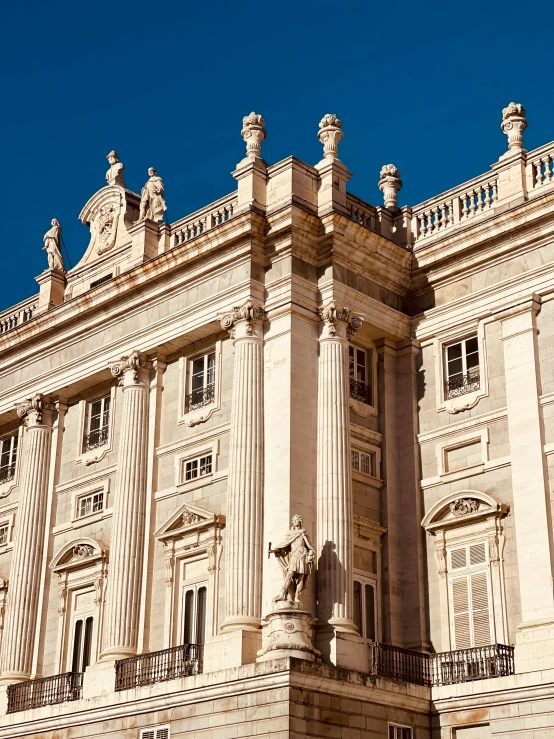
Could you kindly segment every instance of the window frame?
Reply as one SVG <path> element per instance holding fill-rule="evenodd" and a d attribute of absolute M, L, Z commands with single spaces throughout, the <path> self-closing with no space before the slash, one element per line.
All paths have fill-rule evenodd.
<path fill-rule="evenodd" d="M 14 473 L 12 477 L 3 482 L 0 482 L 0 500 L 7 497 L 19 483 L 20 457 L 20 453 L 22 448 L 23 436 L 23 424 L 20 425 L 5 433 L 0 438 L 0 442 L 17 436 L 17 448 L 16 459 L 14 465 Z M 13 442 L 10 453 L 13 454 Z"/>
<path fill-rule="evenodd" d="M 210 450 L 206 453 L 188 458 L 184 458 L 182 461 L 181 480 L 182 483 L 186 484 L 199 481 L 213 475 L 213 456 Z M 187 467 L 191 464 L 191 476 L 187 478 L 188 472 Z M 196 474 L 192 475 L 192 465 L 195 465 Z M 202 472 L 203 463 L 205 468 L 209 467 L 209 471 Z"/>
<path fill-rule="evenodd" d="M 72 486 L 71 493 L 71 528 L 78 529 L 81 527 L 101 520 L 112 515 L 113 509 L 107 505 L 110 503 L 110 494 L 111 478 L 107 476 L 95 483 L 90 483 L 85 485 L 79 484 Z M 87 514 L 83 516 L 79 516 L 79 503 L 81 499 L 99 493 L 103 493 L 103 506 L 101 510 Z M 58 490 L 58 494 L 62 491 Z"/>
<path fill-rule="evenodd" d="M 4 467 L 13 469 L 13 474 L 1 483 L 2 484 L 14 482 L 18 465 L 20 446 L 20 442 L 21 442 L 19 430 L 17 430 L 9 434 L 3 435 L 0 439 L 0 473 Z M 9 451 L 9 463 L 6 465 L 1 465 L 1 458 L 4 453 L 2 450 L 4 444 L 9 438 L 11 441 Z M 15 461 L 13 460 L 14 454 L 14 446 L 15 448 Z"/>
<path fill-rule="evenodd" d="M 86 415 L 87 415 L 85 427 L 86 432 L 83 441 L 83 453 L 89 452 L 103 447 L 108 444 L 110 434 L 110 430 L 112 418 L 112 397 L 110 392 L 97 398 L 93 399 L 87 401 Z M 87 447 L 88 440 L 92 433 L 99 431 L 100 437 L 104 437 L 105 440 L 93 447 Z M 92 419 L 97 417 L 101 418 L 101 424 L 98 429 L 91 429 Z M 99 416 L 92 416 L 92 408 L 95 403 L 100 403 L 100 412 Z M 104 424 L 104 418 L 106 414 L 106 401 L 109 401 L 107 416 L 108 414 L 108 423 Z"/>
<path fill-rule="evenodd" d="M 0 553 L 7 551 L 13 547 L 14 518 L 15 509 L 13 507 L 10 512 L 5 511 L 0 514 L 0 527 L 7 526 L 7 540 L 4 544 L 0 544 Z"/>
<path fill-rule="evenodd" d="M 355 570 L 353 575 L 354 591 L 355 589 L 355 583 L 359 583 L 361 587 L 363 594 L 360 600 L 361 610 L 360 619 L 363 629 L 359 629 L 360 636 L 373 642 L 379 642 L 378 625 L 378 579 L 377 572 L 374 578 L 367 574 L 362 575 L 358 574 L 359 570 Z M 367 614 L 366 610 L 367 604 L 365 594 L 367 586 L 373 589 L 373 628 L 374 636 L 372 637 L 366 633 L 367 621 Z"/>
<path fill-rule="evenodd" d="M 396 722 L 388 722 L 388 730 L 387 734 L 389 739 L 413 739 L 414 735 L 414 727 Z M 410 732 L 406 738 L 402 733 L 406 730 Z M 400 733 L 396 733 L 396 729 L 400 729 L 402 731 Z M 393 736 L 391 736 L 391 729 L 393 729 Z"/>
<path fill-rule="evenodd" d="M 220 439 L 217 437 L 205 441 L 204 443 L 198 443 L 191 445 L 180 453 L 174 455 L 175 475 L 175 492 L 186 490 L 188 491 L 211 484 L 214 480 L 219 479 L 220 475 L 218 466 L 219 462 L 219 457 Z M 211 469 L 209 473 L 186 480 L 186 463 L 194 461 L 211 455 L 212 460 Z"/>
<path fill-rule="evenodd" d="M 84 673 L 87 667 L 92 664 L 92 648 L 95 631 L 95 624 L 94 611 L 82 614 L 73 614 L 72 623 L 72 627 L 70 633 L 73 637 L 68 643 L 71 650 L 71 655 L 68 659 L 68 666 L 71 666 L 71 672 Z M 80 634 L 79 645 L 79 652 L 77 658 L 75 654 L 76 640 L 75 635 L 78 622 L 83 624 Z M 85 649 L 87 641 L 87 633 L 89 621 L 91 625 L 88 647 L 88 662 L 84 664 Z M 75 666 L 80 669 L 74 669 Z"/>
<path fill-rule="evenodd" d="M 363 417 L 370 415 L 377 415 L 376 403 L 377 352 L 373 345 L 365 346 L 352 342 L 349 342 L 348 347 L 348 370 L 349 392 L 350 407 L 359 415 Z M 352 395 L 352 389 L 350 384 L 352 380 L 359 382 L 363 382 L 368 390 L 367 394 L 369 403 Z M 356 368 L 358 365 L 357 357 L 360 352 L 365 358 L 365 370 L 366 376 L 365 381 L 358 380 L 356 376 Z M 355 374 L 351 374 L 352 361 L 351 353 L 353 354 Z"/>
<path fill-rule="evenodd" d="M 206 578 L 205 580 L 183 582 L 181 596 L 181 613 L 180 636 L 180 644 L 196 644 L 205 645 L 208 629 L 208 602 L 209 582 Z M 186 602 L 187 594 L 193 592 L 193 613 L 192 617 L 193 625 L 192 631 L 194 634 L 194 640 L 189 642 L 185 642 L 185 637 L 187 613 L 187 606 Z M 204 632 L 202 642 L 198 642 L 198 616 L 199 592 L 202 588 L 205 592 L 204 613 L 204 621 L 203 628 Z"/>
<path fill-rule="evenodd" d="M 220 400 L 221 377 L 222 371 L 222 340 L 216 340 L 199 346 L 189 354 L 179 357 L 179 390 L 177 423 L 189 426 L 195 426 L 205 422 L 215 413 L 220 410 L 221 405 Z M 189 409 L 189 398 L 192 392 L 194 362 L 201 358 L 206 358 L 214 354 L 213 383 L 213 398 L 205 404 Z M 206 363 L 204 370 L 204 377 L 207 378 L 209 370 Z"/>
<path fill-rule="evenodd" d="M 78 401 L 79 413 L 77 449 L 75 464 L 87 466 L 102 460 L 113 451 L 114 429 L 116 420 L 117 404 L 116 400 L 117 394 L 117 382 L 104 384 L 83 395 Z M 109 420 L 106 443 L 87 450 L 86 445 L 86 440 L 90 427 L 90 408 L 94 402 L 105 399 L 110 396 Z M 72 412 L 71 406 L 68 413 Z"/>
<path fill-rule="evenodd" d="M 170 724 L 164 724 L 160 726 L 140 728 L 139 739 L 170 739 Z M 164 736 L 162 733 L 163 731 L 167 732 Z"/>
<path fill-rule="evenodd" d="M 90 516 L 104 512 L 106 505 L 106 496 L 104 488 L 100 488 L 93 491 L 90 491 L 77 496 L 76 501 L 75 519 L 81 520 Z M 93 502 L 91 507 L 91 511 L 87 513 L 80 513 L 81 506 L 84 500 L 89 498 L 91 498 Z M 93 510 L 94 506 L 94 498 L 98 496 L 102 496 L 101 506 L 95 510 Z"/>
<path fill-rule="evenodd" d="M 463 338 L 443 344 L 444 382 L 444 388 L 445 400 L 452 400 L 458 397 L 479 391 L 481 384 L 481 370 L 479 340 L 476 332 Z M 478 386 L 467 392 L 463 392 L 458 395 L 450 395 L 450 390 L 447 388 L 451 378 L 449 370 L 449 363 L 457 360 L 448 360 L 448 351 L 459 344 L 462 348 L 460 359 L 462 363 L 462 371 L 454 373 L 452 377 L 455 377 L 459 375 L 463 378 L 469 378 L 471 369 L 477 368 L 477 374 L 479 375 Z M 468 342 L 475 340 L 478 349 L 470 354 L 477 353 L 477 365 L 468 370 L 467 363 L 468 357 L 467 346 Z"/>

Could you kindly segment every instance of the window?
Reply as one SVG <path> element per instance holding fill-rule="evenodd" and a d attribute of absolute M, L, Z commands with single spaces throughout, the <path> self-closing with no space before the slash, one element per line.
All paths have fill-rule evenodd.
<path fill-rule="evenodd" d="M 0 546 L 4 546 L 8 544 L 9 536 L 9 522 L 2 522 L 0 525 Z"/>
<path fill-rule="evenodd" d="M 14 479 L 17 457 L 19 435 L 16 431 L 16 433 L 1 440 L 0 453 L 0 483 L 8 482 L 8 481 Z"/>
<path fill-rule="evenodd" d="M 184 599 L 183 608 L 183 644 L 194 644 L 203 645 L 205 641 L 207 598 L 207 587 L 206 583 L 200 583 L 192 585 L 185 586 L 183 595 Z"/>
<path fill-rule="evenodd" d="M 361 636 L 376 642 L 376 583 L 359 577 L 354 580 L 354 620 Z"/>
<path fill-rule="evenodd" d="M 79 498 L 77 504 L 77 517 L 80 518 L 103 510 L 104 506 L 104 490 L 98 492 L 85 495 Z"/>
<path fill-rule="evenodd" d="M 351 453 L 351 457 L 352 469 L 371 476 L 376 477 L 376 456 L 375 452 L 363 452 L 352 448 Z"/>
<path fill-rule="evenodd" d="M 168 726 L 158 727 L 146 729 L 142 729 L 140 732 L 140 739 L 170 739 L 170 730 Z"/>
<path fill-rule="evenodd" d="M 489 570 L 486 542 L 482 542 L 453 548 L 449 552 L 449 576 L 450 618 L 454 640 L 453 649 L 465 649 L 491 644 L 492 639 Z"/>
<path fill-rule="evenodd" d="M 411 727 L 408 727 L 396 724 L 389 724 L 389 739 L 412 739 L 413 735 L 413 731 Z"/>
<path fill-rule="evenodd" d="M 447 346 L 445 358 L 446 366 L 446 394 L 447 400 L 480 389 L 480 374 L 478 340 L 477 335 L 460 342 Z"/>
<path fill-rule="evenodd" d="M 214 402 L 215 398 L 215 366 L 216 362 L 215 357 L 215 350 L 205 355 L 195 358 L 190 361 L 190 390 L 187 399 L 187 410 L 191 411 Z"/>
<path fill-rule="evenodd" d="M 80 617 L 74 621 L 72 662 L 71 671 L 80 673 L 84 672 L 90 663 L 93 626 L 93 616 L 87 616 L 85 617 Z"/>
<path fill-rule="evenodd" d="M 353 398 L 369 405 L 373 405 L 372 396 L 371 369 L 371 352 L 351 345 L 349 349 L 350 396 Z"/>
<path fill-rule="evenodd" d="M 186 482 L 212 474 L 212 453 L 190 459 L 184 461 L 184 481 Z"/>
<path fill-rule="evenodd" d="M 88 432 L 85 439 L 85 452 L 104 445 L 108 442 L 110 415 L 111 396 L 109 395 L 100 399 L 93 401 L 88 404 Z"/>

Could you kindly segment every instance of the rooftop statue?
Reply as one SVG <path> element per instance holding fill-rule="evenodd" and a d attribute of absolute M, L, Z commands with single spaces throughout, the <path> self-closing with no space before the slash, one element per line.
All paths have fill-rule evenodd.
<path fill-rule="evenodd" d="M 58 220 L 55 217 L 51 222 L 51 228 L 45 233 L 43 238 L 44 242 L 43 250 L 47 251 L 47 254 L 49 269 L 62 272 L 66 272 L 60 248 L 61 236 L 62 229 Z"/>
<path fill-rule="evenodd" d="M 109 185 L 118 185 L 124 188 L 126 187 L 124 177 L 123 175 L 124 165 L 119 159 L 115 150 L 112 150 L 106 157 L 110 165 L 110 167 L 106 174 L 106 180 Z"/>
<path fill-rule="evenodd" d="M 148 169 L 149 178 L 141 192 L 139 221 L 148 218 L 157 222 L 161 222 L 167 207 L 163 197 L 164 193 L 164 187 L 162 179 L 153 167 Z"/>
<path fill-rule="evenodd" d="M 284 540 L 272 549 L 270 543 L 269 552 L 275 554 L 283 572 L 284 579 L 283 588 L 275 599 L 280 601 L 287 600 L 299 603 L 299 596 L 305 588 L 315 559 L 315 551 L 309 540 L 306 530 L 302 527 L 303 521 L 301 516 L 293 515 L 291 523 L 291 528 L 285 536 Z"/>

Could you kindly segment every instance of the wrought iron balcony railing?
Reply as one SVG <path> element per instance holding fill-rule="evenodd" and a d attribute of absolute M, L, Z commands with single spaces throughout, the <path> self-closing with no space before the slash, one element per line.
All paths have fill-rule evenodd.
<path fill-rule="evenodd" d="M 215 398 L 215 383 L 210 383 L 204 387 L 193 390 L 186 398 L 188 411 L 191 411 L 209 404 L 213 402 Z"/>
<path fill-rule="evenodd" d="M 434 654 L 429 654 L 400 648 L 385 644 L 373 643 L 370 647 L 370 674 L 379 677 L 384 677 L 427 686 L 439 686 L 510 675 L 514 674 L 514 647 L 498 644 Z"/>
<path fill-rule="evenodd" d="M 13 463 L 0 468 L 0 484 L 7 482 L 13 479 L 15 475 L 16 463 Z"/>
<path fill-rule="evenodd" d="M 371 387 L 366 384 L 365 382 L 359 381 L 351 377 L 350 380 L 350 396 L 353 398 L 369 405 L 372 405 L 371 391 Z"/>
<path fill-rule="evenodd" d="M 475 369 L 463 375 L 458 375 L 447 380 L 445 386 L 447 399 L 454 398 L 478 390 L 480 387 L 480 371 Z"/>
<path fill-rule="evenodd" d="M 203 645 L 196 645 L 187 644 L 116 661 L 116 692 L 141 686 L 202 673 L 203 667 Z"/>
<path fill-rule="evenodd" d="M 108 440 L 109 434 L 109 426 L 104 426 L 90 432 L 85 438 L 85 451 L 89 451 L 97 448 L 106 444 Z"/>
<path fill-rule="evenodd" d="M 83 673 L 69 672 L 58 675 L 11 685 L 7 687 L 8 703 L 7 713 L 11 713 L 80 699 L 82 695 Z"/>

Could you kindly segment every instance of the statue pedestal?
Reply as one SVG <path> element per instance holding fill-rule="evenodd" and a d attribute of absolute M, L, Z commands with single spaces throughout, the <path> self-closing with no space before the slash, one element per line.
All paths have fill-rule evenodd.
<path fill-rule="evenodd" d="M 267 661 L 284 657 L 293 657 L 310 661 L 319 661 L 320 652 L 312 646 L 312 625 L 318 621 L 303 609 L 302 603 L 289 601 L 274 601 L 274 610 L 268 614 L 263 621 L 262 648 L 258 653 L 257 662 Z"/>
<path fill-rule="evenodd" d="M 47 269 L 35 278 L 40 287 L 38 303 L 34 316 L 44 312 L 64 302 L 64 297 L 66 282 L 66 277 L 65 272 L 51 269 Z"/>

